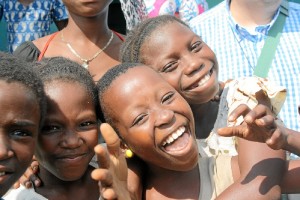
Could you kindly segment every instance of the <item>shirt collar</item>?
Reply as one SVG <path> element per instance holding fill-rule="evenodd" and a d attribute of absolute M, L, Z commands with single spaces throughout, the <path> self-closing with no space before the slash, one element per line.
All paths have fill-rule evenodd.
<path fill-rule="evenodd" d="M 226 10 L 230 26 L 237 38 L 238 38 L 241 40 L 244 38 L 246 38 L 252 41 L 253 42 L 257 41 L 257 42 L 262 40 L 268 32 L 276 20 L 279 15 L 280 11 L 280 6 L 278 9 L 276 13 L 270 23 L 265 25 L 261 25 L 254 28 L 256 29 L 248 29 L 239 25 L 234 19 L 230 11 L 229 6 L 230 0 L 226 0 Z"/>

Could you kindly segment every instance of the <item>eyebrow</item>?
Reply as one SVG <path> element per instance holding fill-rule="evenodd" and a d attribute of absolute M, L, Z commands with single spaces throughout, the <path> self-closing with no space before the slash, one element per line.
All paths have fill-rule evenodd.
<path fill-rule="evenodd" d="M 36 126 L 36 124 L 30 121 L 26 120 L 20 120 L 12 122 L 12 125 L 17 126 L 21 126 L 19 127 L 26 126 L 32 126 L 32 127 Z"/>

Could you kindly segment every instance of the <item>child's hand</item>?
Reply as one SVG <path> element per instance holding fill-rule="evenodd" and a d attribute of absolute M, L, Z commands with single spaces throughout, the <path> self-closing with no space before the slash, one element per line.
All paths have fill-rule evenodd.
<path fill-rule="evenodd" d="M 92 172 L 92 178 L 99 181 L 99 190 L 102 198 L 107 199 L 120 199 L 129 200 L 130 196 L 129 192 L 127 188 L 127 177 L 128 171 L 126 160 L 121 150 L 120 145 L 120 140 L 118 136 L 113 129 L 109 124 L 103 123 L 100 127 L 101 132 L 107 146 L 107 150 L 102 146 L 98 144 L 95 148 L 95 153 L 96 151 L 99 167 Z"/>
<path fill-rule="evenodd" d="M 236 136 L 252 141 L 260 142 L 265 143 L 271 148 L 275 150 L 283 149 L 286 143 L 287 134 L 285 133 L 284 128 L 276 124 L 275 119 L 268 107 L 260 104 L 258 105 L 252 110 L 247 106 L 243 104 L 237 107 L 230 115 L 228 119 L 229 122 L 233 122 L 237 120 L 240 116 L 244 116 L 244 121 L 241 125 L 232 127 L 228 127 L 222 128 L 218 130 L 218 134 L 222 136 Z"/>
<path fill-rule="evenodd" d="M 27 168 L 25 172 L 13 186 L 13 188 L 17 189 L 16 188 L 20 187 L 20 184 L 24 185 L 27 188 L 32 188 L 34 183 L 34 187 L 38 187 L 41 186 L 41 181 L 37 175 L 36 174 L 38 173 L 39 165 L 38 160 L 37 162 L 34 156 L 33 159 L 33 160 L 29 167 Z"/>

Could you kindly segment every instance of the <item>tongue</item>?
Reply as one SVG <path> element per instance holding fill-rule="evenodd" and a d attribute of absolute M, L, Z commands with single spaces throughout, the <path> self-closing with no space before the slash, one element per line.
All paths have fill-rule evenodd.
<path fill-rule="evenodd" d="M 189 134 L 185 133 L 183 135 L 178 138 L 170 144 L 168 144 L 165 146 L 165 150 L 170 152 L 174 151 L 178 151 L 184 148 L 188 144 L 189 140 Z"/>

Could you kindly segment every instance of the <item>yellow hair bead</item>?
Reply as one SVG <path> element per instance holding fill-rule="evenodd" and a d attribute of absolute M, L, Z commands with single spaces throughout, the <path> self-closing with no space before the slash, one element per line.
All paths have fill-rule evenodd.
<path fill-rule="evenodd" d="M 125 153 L 125 157 L 128 158 L 129 158 L 133 157 L 133 153 L 130 149 L 126 149 Z"/>

